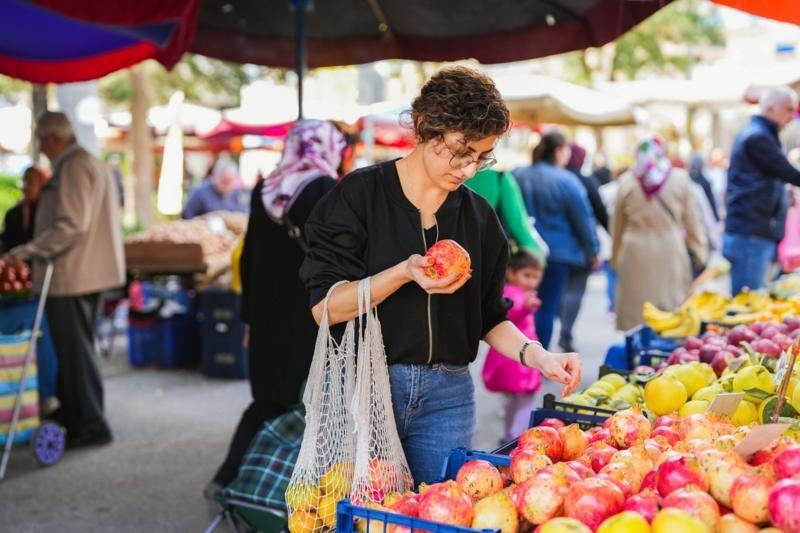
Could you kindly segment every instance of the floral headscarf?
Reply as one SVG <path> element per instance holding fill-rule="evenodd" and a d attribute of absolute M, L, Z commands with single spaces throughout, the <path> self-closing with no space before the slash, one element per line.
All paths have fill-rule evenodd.
<path fill-rule="evenodd" d="M 645 196 L 649 199 L 655 196 L 667 181 L 671 174 L 673 166 L 667 156 L 664 142 L 657 136 L 653 135 L 646 138 L 639 146 L 636 153 L 636 160 L 632 168 L 632 171 L 641 184 Z"/>
<path fill-rule="evenodd" d="M 262 191 L 262 199 L 268 216 L 276 222 L 282 223 L 285 216 L 297 198 L 311 181 L 322 176 L 338 177 L 338 168 L 342 159 L 342 153 L 346 145 L 345 137 L 331 122 L 320 120 L 311 119 L 295 122 L 286 139 L 282 157 L 276 168 L 265 180 Z"/>

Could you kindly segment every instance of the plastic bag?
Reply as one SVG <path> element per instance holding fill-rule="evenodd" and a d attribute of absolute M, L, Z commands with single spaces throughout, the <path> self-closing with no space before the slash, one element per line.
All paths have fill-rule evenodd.
<path fill-rule="evenodd" d="M 299 455 L 286 494 L 290 532 L 317 532 L 335 527 L 337 501 L 347 497 L 360 505 L 381 502 L 386 494 L 393 491 L 402 492 L 410 488 L 412 480 L 398 436 L 392 409 L 388 369 L 376 309 L 370 309 L 370 281 L 368 277 L 358 283 L 359 317 L 348 322 L 341 342 L 337 344 L 330 334 L 327 306 L 331 293 L 339 284 L 330 288 L 323 305 L 323 312 L 305 394 L 303 399 L 306 410 L 306 427 Z M 358 357 L 358 370 L 356 374 L 356 349 Z M 359 342 L 356 346 L 356 330 Z"/>

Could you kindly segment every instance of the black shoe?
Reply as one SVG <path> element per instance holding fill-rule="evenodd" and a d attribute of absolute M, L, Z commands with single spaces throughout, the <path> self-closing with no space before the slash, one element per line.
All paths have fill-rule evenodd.
<path fill-rule="evenodd" d="M 66 445 L 67 449 L 74 449 L 84 447 L 105 445 L 111 443 L 113 439 L 111 432 L 107 427 L 105 427 L 74 432 L 67 432 L 66 441 Z"/>

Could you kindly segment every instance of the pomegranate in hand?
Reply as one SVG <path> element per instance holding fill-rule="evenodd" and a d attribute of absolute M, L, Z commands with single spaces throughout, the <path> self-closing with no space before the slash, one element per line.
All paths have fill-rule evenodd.
<path fill-rule="evenodd" d="M 429 278 L 436 279 L 444 278 L 457 273 L 463 276 L 470 272 L 471 262 L 469 254 L 463 247 L 453 240 L 445 239 L 437 242 L 427 250 L 426 257 L 433 258 L 434 262 L 431 266 L 425 268 L 425 273 Z"/>

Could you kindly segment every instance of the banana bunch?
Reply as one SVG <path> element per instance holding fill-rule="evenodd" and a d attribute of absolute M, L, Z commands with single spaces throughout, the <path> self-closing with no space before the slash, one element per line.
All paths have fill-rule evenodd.
<path fill-rule="evenodd" d="M 681 308 L 690 308 L 696 311 L 702 321 L 711 322 L 719 321 L 725 317 L 729 303 L 729 299 L 721 294 L 708 291 L 704 291 L 689 298 L 681 306 Z"/>
<path fill-rule="evenodd" d="M 768 293 L 761 291 L 742 291 L 732 299 L 727 310 L 728 314 L 737 313 L 755 313 L 767 311 L 769 310 L 773 302 Z"/>
<path fill-rule="evenodd" d="M 677 338 L 698 335 L 700 331 L 701 323 L 701 318 L 699 313 L 692 307 L 684 305 L 674 312 L 663 311 L 650 302 L 645 302 L 643 309 L 643 316 L 646 324 L 660 335 L 669 338 Z"/>

